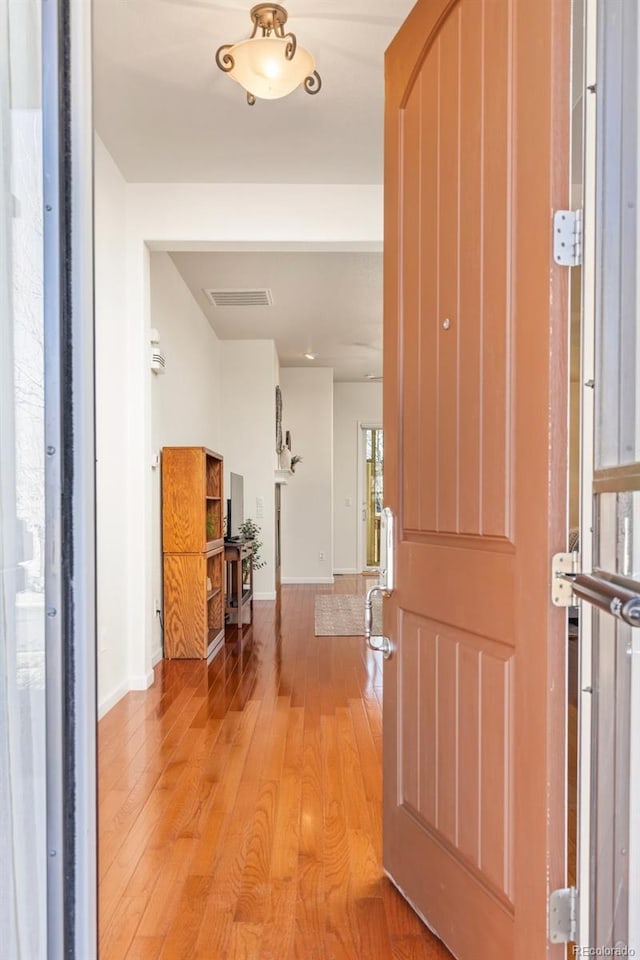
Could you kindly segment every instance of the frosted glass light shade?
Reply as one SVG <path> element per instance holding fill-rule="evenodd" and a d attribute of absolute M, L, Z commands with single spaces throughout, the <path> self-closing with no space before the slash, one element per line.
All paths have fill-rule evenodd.
<path fill-rule="evenodd" d="M 315 71 L 315 62 L 313 56 L 304 48 L 298 46 L 292 60 L 286 60 L 286 50 L 289 40 L 273 37 L 258 37 L 242 41 L 232 46 L 227 52 L 234 59 L 234 68 L 227 73 L 249 93 L 260 99 L 277 99 L 288 95 Z"/>

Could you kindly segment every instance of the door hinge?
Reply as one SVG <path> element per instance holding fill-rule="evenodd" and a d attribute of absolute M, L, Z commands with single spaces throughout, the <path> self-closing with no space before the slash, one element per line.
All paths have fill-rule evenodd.
<path fill-rule="evenodd" d="M 554 261 L 560 265 L 572 267 L 582 264 L 583 232 L 583 211 L 579 209 L 574 211 L 566 210 L 555 211 L 553 223 L 553 253 Z"/>
<path fill-rule="evenodd" d="M 580 555 L 577 551 L 572 553 L 559 553 L 554 555 L 552 559 L 551 582 L 552 605 L 559 607 L 568 607 L 576 604 L 571 583 L 561 578 L 565 574 L 579 573 Z"/>
<path fill-rule="evenodd" d="M 578 891 L 574 886 L 553 891 L 550 896 L 549 903 L 549 939 L 551 943 L 566 943 L 575 941 L 577 934 Z"/>

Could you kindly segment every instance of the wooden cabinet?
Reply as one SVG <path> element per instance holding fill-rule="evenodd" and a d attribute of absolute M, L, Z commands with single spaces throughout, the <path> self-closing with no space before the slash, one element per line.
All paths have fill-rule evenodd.
<path fill-rule="evenodd" d="M 162 521 L 164 600 L 164 650 L 166 658 L 209 658 L 220 648 L 224 641 L 224 609 L 223 576 L 224 551 L 222 519 L 223 515 L 223 461 L 220 455 L 201 447 L 165 447 L 162 452 Z"/>

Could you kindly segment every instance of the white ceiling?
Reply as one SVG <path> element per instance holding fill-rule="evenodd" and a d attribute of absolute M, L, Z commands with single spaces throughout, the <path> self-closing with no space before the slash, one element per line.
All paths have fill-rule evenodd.
<path fill-rule="evenodd" d="M 378 253 L 303 252 L 287 253 L 174 253 L 171 258 L 220 339 L 274 339 L 282 366 L 321 366 L 334 368 L 334 379 L 341 381 L 364 381 L 367 374 L 382 375 L 382 255 Z M 204 288 L 266 288 L 273 290 L 273 307 L 213 308 L 203 293 Z M 310 362 L 304 358 L 304 352 L 317 352 L 318 359 Z"/>
<path fill-rule="evenodd" d="M 97 130 L 128 182 L 221 182 L 378 183 L 382 181 L 383 53 L 415 0 L 290 0 L 288 27 L 314 55 L 324 86 L 317 96 L 308 96 L 301 88 L 280 101 L 258 101 L 252 109 L 246 105 L 242 89 L 216 67 L 214 57 L 217 47 L 249 36 L 251 0 L 94 0 L 94 39 L 95 117 Z"/>
<path fill-rule="evenodd" d="M 415 0 L 284 0 L 290 16 L 287 26 L 314 55 L 324 86 L 316 97 L 299 90 L 284 99 L 247 106 L 242 89 L 215 66 L 216 47 L 249 36 L 251 0 L 94 0 L 94 104 L 96 129 L 128 182 L 219 182 L 378 183 L 382 182 L 383 53 Z M 333 367 L 336 380 L 363 380 L 366 374 L 381 375 L 382 297 L 381 255 L 376 253 L 172 253 L 174 262 L 220 338 L 274 338 L 283 366 L 306 364 L 303 354 L 311 349 L 320 355 L 315 364 Z M 274 291 L 273 308 L 213 309 L 202 293 L 203 287 L 267 287 Z"/>

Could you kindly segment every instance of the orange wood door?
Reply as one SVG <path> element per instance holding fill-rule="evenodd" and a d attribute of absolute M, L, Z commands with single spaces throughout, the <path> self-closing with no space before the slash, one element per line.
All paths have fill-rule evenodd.
<path fill-rule="evenodd" d="M 566 548 L 567 435 L 567 269 L 554 266 L 551 247 L 553 209 L 568 207 L 569 67 L 570 0 L 419 0 L 387 54 L 385 221 L 385 340 L 384 405 L 386 501 L 397 516 L 397 588 L 385 607 L 385 628 L 395 649 L 384 669 L 384 865 L 388 874 L 426 921 L 460 960 L 535 960 L 562 955 L 562 948 L 547 945 L 547 907 L 549 890 L 565 885 L 565 617 L 550 604 L 550 564 L 553 553 Z"/>

